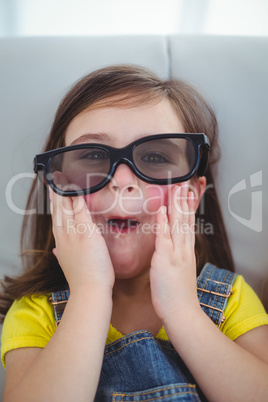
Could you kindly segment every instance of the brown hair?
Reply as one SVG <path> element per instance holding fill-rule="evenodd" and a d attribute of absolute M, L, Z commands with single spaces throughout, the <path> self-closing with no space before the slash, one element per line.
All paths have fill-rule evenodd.
<path fill-rule="evenodd" d="M 219 159 L 218 136 L 218 127 L 214 112 L 201 95 L 191 86 L 184 82 L 177 80 L 162 81 L 151 72 L 141 67 L 125 65 L 120 65 L 101 69 L 94 72 L 81 79 L 67 94 L 59 105 L 44 151 L 64 146 L 65 133 L 68 126 L 74 117 L 89 107 L 93 107 L 117 105 L 121 107 L 134 106 L 143 103 L 168 99 L 176 110 L 186 132 L 198 133 L 203 132 L 209 137 L 211 146 L 209 165 L 206 173 L 207 183 L 207 189 L 205 193 L 205 211 L 197 210 L 196 219 L 199 224 L 197 228 L 200 232 L 200 221 L 203 225 L 210 224 L 211 230 L 196 234 L 196 246 L 197 272 L 198 274 L 206 261 L 210 262 L 233 271 L 233 261 L 220 208 L 215 189 L 211 166 Z M 22 228 L 21 241 L 22 260 L 25 273 L 16 278 L 6 277 L 2 284 L 3 290 L 0 296 L 0 312 L 3 317 L 14 300 L 29 294 L 49 293 L 64 288 L 67 284 L 63 273 L 52 251 L 55 245 L 52 233 L 51 217 L 48 208 L 48 190 L 42 187 L 36 178 L 31 188 L 26 209 L 36 208 L 39 213 L 31 216 L 25 215 Z M 42 204 L 42 213 L 39 211 Z"/>

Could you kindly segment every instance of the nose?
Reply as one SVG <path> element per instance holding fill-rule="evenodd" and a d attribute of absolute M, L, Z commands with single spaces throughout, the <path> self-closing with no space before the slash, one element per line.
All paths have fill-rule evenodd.
<path fill-rule="evenodd" d="M 113 191 L 118 191 L 118 190 L 122 191 L 133 192 L 137 189 L 138 185 L 138 180 L 137 178 L 130 168 L 130 167 L 123 163 L 116 168 L 116 169 L 112 179 L 110 183 L 109 184 L 109 188 Z"/>

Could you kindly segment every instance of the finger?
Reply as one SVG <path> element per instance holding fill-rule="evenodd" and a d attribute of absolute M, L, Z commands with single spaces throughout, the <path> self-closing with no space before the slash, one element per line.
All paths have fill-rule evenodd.
<path fill-rule="evenodd" d="M 60 211 L 54 191 L 50 188 L 49 187 L 50 206 L 51 216 L 52 220 L 53 230 L 56 228 L 64 226 L 62 224 L 62 215 L 60 212 Z"/>
<path fill-rule="evenodd" d="M 72 197 L 73 210 L 74 218 L 76 224 L 83 223 L 87 223 L 91 224 L 92 222 L 92 218 L 85 201 L 83 196 L 74 196 L 76 197 Z"/>
<path fill-rule="evenodd" d="M 194 210 L 195 202 L 194 195 L 193 191 L 189 191 L 191 192 L 188 192 L 188 208 L 189 212 L 188 219 L 189 231 L 185 238 L 186 242 L 191 245 L 194 245 L 195 241 L 195 208 Z"/>
<path fill-rule="evenodd" d="M 178 219 L 182 220 L 182 219 L 186 214 L 187 216 L 188 208 L 187 194 L 188 192 L 188 183 L 184 183 L 181 185 L 174 185 L 171 190 L 169 194 L 169 200 L 168 205 L 169 215 L 171 219 Z"/>
<path fill-rule="evenodd" d="M 50 207 L 50 212 L 52 217 L 53 212 L 53 208 L 52 197 L 52 192 L 53 192 L 51 188 L 49 186 L 48 189 L 49 193 Z"/>
<path fill-rule="evenodd" d="M 174 186 L 171 193 L 170 219 L 170 225 L 172 229 L 172 235 L 174 247 L 178 248 L 185 244 L 185 237 L 189 230 L 189 219 L 188 192 L 188 184 L 183 183 L 183 185 L 179 186 Z"/>
<path fill-rule="evenodd" d="M 190 225 L 194 225 L 195 221 L 195 198 L 194 193 L 193 191 L 189 191 L 188 194 L 188 202 L 189 218 L 188 220 Z"/>
<path fill-rule="evenodd" d="M 168 208 L 168 213 L 173 242 L 175 247 L 176 246 L 181 242 L 180 237 L 180 233 L 183 222 L 183 213 L 181 204 L 182 190 L 181 186 L 179 186 L 175 185 L 171 190 L 169 199 Z"/>
<path fill-rule="evenodd" d="M 172 187 L 170 193 L 169 191 L 168 206 L 168 215 L 170 222 L 171 226 L 172 226 L 177 218 L 180 218 L 180 215 L 178 215 L 178 212 L 181 212 L 180 200 L 181 198 L 181 186 L 178 186 L 176 185 Z"/>
<path fill-rule="evenodd" d="M 188 185 L 187 185 L 182 188 L 181 206 L 182 214 L 181 222 L 182 220 L 182 228 L 181 232 L 182 236 L 182 240 L 184 244 L 188 244 L 192 239 L 192 233 L 193 229 L 192 224 L 192 220 L 194 217 L 194 212 L 193 214 L 194 206 L 194 194 L 192 191 L 188 191 L 189 187 Z"/>
<path fill-rule="evenodd" d="M 183 222 L 188 222 L 189 211 L 188 200 L 188 184 L 185 183 L 181 188 L 181 192 L 180 203 Z"/>
<path fill-rule="evenodd" d="M 67 178 L 63 173 L 59 171 L 55 171 L 54 173 L 53 171 L 52 178 L 54 183 L 58 188 L 63 190 L 67 189 L 69 182 Z"/>
<path fill-rule="evenodd" d="M 156 248 L 159 252 L 160 248 L 161 250 L 165 249 L 167 251 L 166 249 L 171 249 L 173 248 L 169 223 L 168 221 L 167 210 L 166 206 L 162 206 L 159 211 L 157 215 L 157 222 L 158 228 L 156 236 Z"/>
<path fill-rule="evenodd" d="M 59 260 L 58 257 L 57 249 L 55 248 L 53 248 L 52 252 L 57 259 L 58 260 Z"/>
<path fill-rule="evenodd" d="M 70 198 L 71 197 L 66 197 L 60 196 L 53 191 L 50 191 L 52 216 L 52 220 L 54 229 L 61 229 L 59 228 L 65 229 L 68 225 L 73 219 L 73 213 L 72 202 Z"/>
<path fill-rule="evenodd" d="M 98 225 L 95 224 L 92 218 L 92 216 L 89 210 L 86 202 L 83 196 L 78 196 L 80 197 L 74 197 L 72 198 L 73 202 L 74 222 L 76 226 L 80 225 L 86 233 L 87 232 L 92 233 L 90 234 L 95 233 L 98 235 L 102 235 L 101 230 Z"/>

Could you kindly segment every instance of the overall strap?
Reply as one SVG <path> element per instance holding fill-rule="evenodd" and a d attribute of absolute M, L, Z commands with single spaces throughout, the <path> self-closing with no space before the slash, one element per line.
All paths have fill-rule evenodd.
<path fill-rule="evenodd" d="M 220 268 L 219 268 L 212 264 L 206 263 L 197 279 L 197 289 L 198 299 L 202 309 L 211 319 L 219 328 L 225 319 L 224 312 L 229 298 L 233 292 L 232 290 L 232 286 L 237 275 L 230 271 Z"/>
<path fill-rule="evenodd" d="M 64 310 L 70 295 L 70 293 L 69 289 L 65 289 L 67 290 L 53 292 L 49 300 L 53 306 L 54 311 L 54 315 L 57 325 L 58 325 L 61 320 Z"/>
<path fill-rule="evenodd" d="M 219 268 L 212 264 L 206 263 L 197 279 L 197 293 L 200 305 L 203 310 L 211 319 L 216 325 L 220 326 L 225 321 L 224 312 L 228 299 L 232 293 L 232 285 L 235 279 L 236 274 L 227 270 Z M 61 320 L 64 310 L 70 295 L 69 289 L 61 291 L 53 292 L 50 299 L 54 309 L 54 314 L 57 324 L 58 325 Z"/>

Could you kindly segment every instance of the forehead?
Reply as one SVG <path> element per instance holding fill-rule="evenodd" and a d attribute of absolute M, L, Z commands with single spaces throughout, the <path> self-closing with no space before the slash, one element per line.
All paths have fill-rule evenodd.
<path fill-rule="evenodd" d="M 184 132 L 183 127 L 175 110 L 168 100 L 164 99 L 159 101 L 133 106 L 122 106 L 124 105 L 109 106 L 89 107 L 73 119 L 66 130 L 65 139 L 65 145 L 67 146 L 73 143 L 100 142 L 117 147 L 124 146 L 133 141 L 144 136 L 156 134 L 169 133 Z"/>

